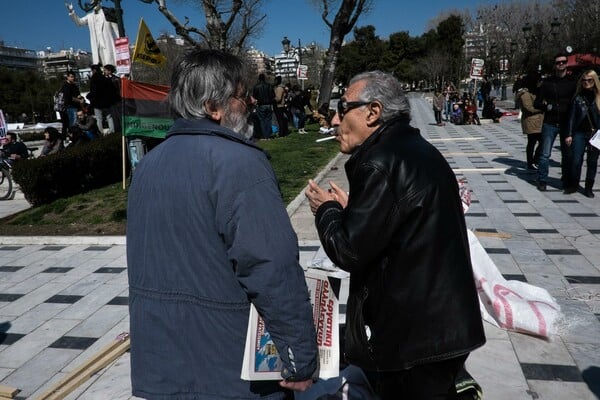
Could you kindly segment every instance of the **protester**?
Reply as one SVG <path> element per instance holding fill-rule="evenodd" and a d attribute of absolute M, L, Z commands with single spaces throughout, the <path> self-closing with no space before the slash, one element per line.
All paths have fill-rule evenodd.
<path fill-rule="evenodd" d="M 29 152 L 26 145 L 24 143 L 17 140 L 17 134 L 13 132 L 8 132 L 7 137 L 8 135 L 9 142 L 3 145 L 2 150 L 3 155 L 8 163 L 11 165 L 17 160 L 26 159 L 29 157 Z"/>
<path fill-rule="evenodd" d="M 176 119 L 165 140 L 142 158 L 136 169 L 128 195 L 127 226 L 127 251 L 131 346 L 131 374 L 133 395 L 149 399 L 282 399 L 285 389 L 304 390 L 310 386 L 318 368 L 318 353 L 311 306 L 303 272 L 298 262 L 299 251 L 297 241 L 279 191 L 276 177 L 264 152 L 247 139 L 253 135 L 247 120 L 243 62 L 235 56 L 220 51 L 195 49 L 186 54 L 175 63 L 168 100 Z M 263 318 L 281 358 L 283 381 L 242 381 L 240 377 L 250 304 L 254 305 Z"/>
<path fill-rule="evenodd" d="M 541 141 L 542 149 L 538 166 L 537 190 L 546 191 L 549 172 L 549 162 L 556 135 L 560 136 L 561 160 L 561 178 L 565 192 L 570 192 L 575 184 L 569 181 L 572 161 L 570 151 L 565 141 L 567 137 L 567 124 L 570 104 L 575 92 L 576 84 L 572 77 L 567 74 L 567 56 L 561 53 L 554 56 L 554 75 L 544 80 L 540 87 L 539 93 L 534 102 L 536 108 L 544 111 Z"/>
<path fill-rule="evenodd" d="M 108 133 L 115 133 L 115 127 L 112 106 L 118 101 L 118 95 L 116 89 L 111 80 L 106 76 L 103 73 L 100 65 L 91 65 L 92 75 L 90 79 L 90 91 L 87 97 L 93 110 L 95 119 L 100 132 L 104 133 L 104 121 L 106 118 Z"/>
<path fill-rule="evenodd" d="M 112 116 L 114 123 L 114 131 L 120 133 L 121 133 L 122 129 L 122 120 L 121 116 L 122 112 L 121 89 L 121 84 L 119 76 L 116 75 L 116 67 L 111 64 L 106 64 L 103 68 L 103 72 L 105 76 L 112 84 L 114 88 L 115 100 L 111 107 L 109 111 Z"/>
<path fill-rule="evenodd" d="M 597 168 L 599 149 L 589 144 L 590 137 L 600 128 L 600 82 L 597 73 L 593 70 L 587 70 L 581 76 L 577 84 L 576 93 L 571 105 L 568 123 L 567 137 L 564 142 L 571 147 L 572 155 L 572 161 L 570 181 L 572 185 L 564 191 L 568 194 L 575 192 L 578 188 L 580 179 L 584 153 L 587 149 L 586 162 L 587 166 L 584 195 L 590 198 L 594 197 L 593 189 Z"/>
<path fill-rule="evenodd" d="M 264 74 L 259 74 L 258 79 L 258 83 L 253 87 L 252 96 L 256 102 L 256 114 L 260 123 L 260 133 L 255 136 L 265 139 L 270 139 L 273 133 L 272 128 L 273 106 L 275 98 L 275 94 L 272 85 L 266 82 L 266 78 Z"/>
<path fill-rule="evenodd" d="M 487 119 L 491 119 L 495 123 L 499 123 L 503 113 L 497 108 L 496 103 L 496 97 L 492 96 L 484 100 L 484 105 L 482 111 L 482 118 Z"/>
<path fill-rule="evenodd" d="M 292 113 L 296 118 L 298 122 L 298 134 L 307 134 L 305 127 L 307 117 L 305 110 L 307 107 L 310 111 L 312 115 L 313 109 L 310 103 L 309 95 L 301 89 L 298 85 L 293 85 L 290 95 L 290 108 Z"/>
<path fill-rule="evenodd" d="M 39 157 L 42 157 L 57 153 L 64 150 L 64 145 L 63 141 L 60 137 L 60 134 L 56 128 L 52 127 L 46 127 L 44 132 L 45 141 Z"/>
<path fill-rule="evenodd" d="M 62 136 L 63 140 L 66 136 L 68 127 L 74 125 L 76 121 L 76 112 L 81 108 L 84 103 L 84 100 L 76 83 L 76 76 L 74 71 L 66 71 L 66 79 L 60 90 L 63 95 L 65 110 L 60 112 L 60 115 L 62 123 Z"/>
<path fill-rule="evenodd" d="M 481 125 L 481 124 L 477 111 L 477 107 L 476 103 L 469 98 L 464 99 L 465 120 L 465 124 L 474 124 Z"/>
<path fill-rule="evenodd" d="M 74 126 L 79 127 L 83 132 L 90 140 L 94 140 L 100 137 L 101 133 L 96 119 L 94 116 L 89 115 L 83 110 L 77 110 L 77 120 Z"/>
<path fill-rule="evenodd" d="M 69 127 L 68 131 L 69 143 L 65 149 L 68 150 L 81 146 L 90 142 L 90 138 L 86 134 L 80 127 L 75 125 L 76 126 Z"/>
<path fill-rule="evenodd" d="M 460 104 L 458 103 L 454 103 L 452 107 L 452 111 L 450 115 L 450 122 L 456 125 L 462 125 L 464 122 L 464 116 L 463 111 Z"/>
<path fill-rule="evenodd" d="M 438 90 L 437 89 L 434 93 L 433 99 L 432 101 L 432 105 L 437 126 L 442 126 L 444 125 L 442 121 L 442 112 L 444 108 L 445 102 L 445 98 L 443 94 Z"/>
<path fill-rule="evenodd" d="M 329 190 L 323 189 L 311 180 L 305 193 L 316 218 L 316 227 L 325 252 L 336 265 L 350 273 L 350 287 L 346 315 L 345 355 L 349 363 L 361 367 L 381 399 L 456 399 L 455 380 L 470 352 L 484 344 L 485 340 L 471 263 L 467 232 L 456 177 L 441 153 L 421 136 L 418 130 L 410 126 L 410 106 L 398 80 L 389 74 L 376 71 L 360 74 L 352 79 L 332 121 L 342 153 L 352 154 L 345 166 L 350 187 L 349 194 L 331 181 Z"/>
<path fill-rule="evenodd" d="M 289 135 L 288 119 L 286 115 L 287 113 L 287 106 L 286 101 L 288 93 L 287 87 L 283 85 L 281 76 L 276 76 L 275 79 L 274 96 L 275 94 L 273 107 L 276 118 L 279 131 L 279 137 L 284 137 Z"/>
<path fill-rule="evenodd" d="M 516 95 L 516 102 L 519 106 L 522 114 L 521 119 L 522 133 L 527 135 L 526 156 L 527 168 L 533 171 L 537 169 L 541 152 L 541 135 L 543 119 L 544 118 L 543 111 L 534 107 L 534 103 L 537 95 L 540 78 L 537 73 L 529 73 L 521 79 L 520 86 Z"/>

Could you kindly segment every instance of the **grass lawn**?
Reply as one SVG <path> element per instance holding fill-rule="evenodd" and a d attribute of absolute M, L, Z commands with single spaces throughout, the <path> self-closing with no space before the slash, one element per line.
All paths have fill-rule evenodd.
<path fill-rule="evenodd" d="M 127 191 L 122 189 L 122 183 L 117 183 L 106 187 L 68 198 L 60 199 L 50 204 L 37 207 L 0 219 L 0 236 L 21 235 L 33 236 L 40 235 L 121 235 L 125 234 Z M 338 144 L 334 141 L 316 143 L 315 140 L 320 137 L 317 125 L 307 125 L 307 135 L 298 135 L 295 129 L 289 137 L 265 141 L 259 141 L 258 145 L 268 152 L 272 164 L 279 181 L 284 201 L 287 205 L 306 186 L 307 180 L 314 177 L 338 152 Z"/>

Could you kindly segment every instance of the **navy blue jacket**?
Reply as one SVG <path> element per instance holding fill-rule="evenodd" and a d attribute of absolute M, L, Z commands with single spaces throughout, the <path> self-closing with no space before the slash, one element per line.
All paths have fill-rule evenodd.
<path fill-rule="evenodd" d="M 317 367 L 317 347 L 310 303 L 304 276 L 298 261 L 297 237 L 292 228 L 272 169 L 263 151 L 241 136 L 208 120 L 175 120 L 164 142 L 145 155 L 136 169 L 128 197 L 127 256 L 130 293 L 131 374 L 133 395 L 151 399 L 226 399 L 283 398 L 278 382 L 244 382 L 240 377 L 250 302 L 254 304 L 263 317 L 283 360 L 285 370 L 284 377 L 299 381 L 310 378 Z"/>

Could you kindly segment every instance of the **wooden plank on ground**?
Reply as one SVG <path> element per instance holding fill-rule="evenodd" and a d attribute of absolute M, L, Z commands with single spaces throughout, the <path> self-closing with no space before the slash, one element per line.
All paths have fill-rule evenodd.
<path fill-rule="evenodd" d="M 55 400 L 64 399 L 70 393 L 86 381 L 93 375 L 111 363 L 128 350 L 130 346 L 129 334 L 123 333 L 112 342 L 98 352 L 86 362 L 74 370 L 64 378 L 41 395 L 37 400 Z"/>
<path fill-rule="evenodd" d="M 15 397 L 20 391 L 19 389 L 4 385 L 0 385 L 0 399 L 3 398 L 11 399 Z"/>
<path fill-rule="evenodd" d="M 476 236 L 481 237 L 491 237 L 504 239 L 508 239 L 512 237 L 512 235 L 508 233 L 502 232 L 496 232 L 480 231 L 474 230 L 473 232 Z"/>

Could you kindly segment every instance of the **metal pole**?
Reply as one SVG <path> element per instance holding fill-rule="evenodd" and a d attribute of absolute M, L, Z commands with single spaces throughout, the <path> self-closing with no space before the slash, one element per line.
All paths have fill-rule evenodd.
<path fill-rule="evenodd" d="M 120 4 L 120 0 L 113 0 L 115 6 L 117 22 L 118 27 L 119 37 L 125 37 L 125 30 L 123 20 L 123 11 Z"/>

